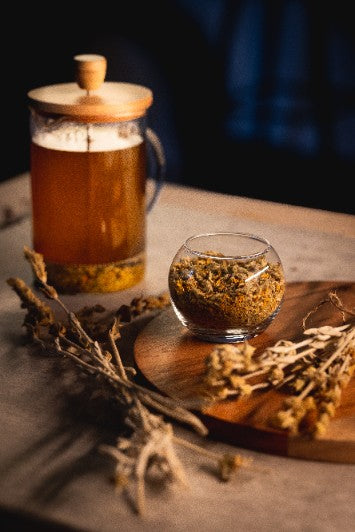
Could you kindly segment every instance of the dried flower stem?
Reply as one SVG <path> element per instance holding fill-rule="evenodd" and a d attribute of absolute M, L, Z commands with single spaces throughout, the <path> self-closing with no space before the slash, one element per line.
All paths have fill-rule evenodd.
<path fill-rule="evenodd" d="M 296 394 L 286 400 L 282 408 L 273 419 L 274 426 L 288 430 L 293 434 L 307 433 L 314 437 L 323 434 L 330 419 L 334 415 L 336 406 L 340 403 L 341 390 L 349 381 L 355 367 L 355 327 L 348 323 L 338 327 L 325 326 L 304 331 L 305 339 L 299 342 L 281 340 L 258 355 L 254 355 L 255 349 L 246 343 L 238 346 L 225 345 L 216 347 L 206 359 L 207 368 L 205 378 L 210 393 L 216 398 L 222 399 L 232 396 L 248 395 L 258 388 L 291 388 Z M 251 384 L 249 380 L 263 375 L 263 383 Z"/>
<path fill-rule="evenodd" d="M 109 332 L 109 338 L 112 351 L 113 352 L 118 371 L 120 375 L 123 379 L 127 379 L 127 375 L 120 356 L 115 342 L 115 338 L 120 337 L 120 334 L 118 330 L 117 320 L 115 318 L 115 320 L 112 327 Z M 115 335 L 114 333 L 115 329 L 117 331 Z"/>
<path fill-rule="evenodd" d="M 219 465 L 219 469 L 220 479 L 224 481 L 228 480 L 231 476 L 239 467 L 243 466 L 247 466 L 251 464 L 252 460 L 251 458 L 246 458 L 239 455 L 235 455 L 225 454 L 221 457 L 218 453 L 213 452 L 203 448 L 187 440 L 174 436 L 174 442 L 197 453 L 202 454 L 213 461 L 217 461 Z"/>
<path fill-rule="evenodd" d="M 349 314 L 351 316 L 355 316 L 355 312 L 345 307 L 336 292 L 329 292 L 328 297 L 320 301 L 317 306 L 313 309 L 311 309 L 303 319 L 302 325 L 304 330 L 306 329 L 306 323 L 309 317 L 315 313 L 323 304 L 330 303 L 334 306 L 341 312 L 343 317 L 343 321 L 345 321 L 345 314 Z"/>
<path fill-rule="evenodd" d="M 45 297 L 53 301 L 66 313 L 68 323 L 64 324 L 57 321 L 51 308 L 43 303 L 21 279 L 9 279 L 8 283 L 17 293 L 28 312 L 24 323 L 31 339 L 41 345 L 45 350 L 69 359 L 79 368 L 99 381 L 114 400 L 126 410 L 126 424 L 132 431 L 130 438 L 119 437 L 116 446 L 101 445 L 100 451 L 110 455 L 115 461 L 115 482 L 117 488 L 127 489 L 130 481 L 135 480 L 136 508 L 139 513 L 143 513 L 145 505 L 145 480 L 151 468 L 155 466 L 160 472 L 163 480 L 172 479 L 187 484 L 183 468 L 175 453 L 174 444 L 184 445 L 184 440 L 175 437 L 171 424 L 165 422 L 161 416 L 153 413 L 152 409 L 177 421 L 185 423 L 202 435 L 206 435 L 207 429 L 197 417 L 173 400 L 141 386 L 129 378 L 135 374 L 135 369 L 124 366 L 116 342 L 120 336 L 121 320 L 128 322 L 133 318 L 147 311 L 165 307 L 168 299 L 164 296 L 157 298 L 136 298 L 129 306 L 125 305 L 120 308 L 110 329 L 106 333 L 110 351 L 89 335 L 76 315 L 69 310 L 59 297 L 55 289 L 47 283 L 47 275 L 43 257 L 28 248 L 24 248 L 25 256 L 30 263 L 37 282 Z M 230 476 L 244 461 L 237 455 L 228 455 L 220 456 L 188 442 L 187 446 L 217 462 L 221 478 L 227 480 Z M 83 322 L 92 314 L 91 309 L 82 309 Z M 93 311 L 101 313 L 101 306 L 95 306 Z M 92 326 L 102 336 L 101 327 Z"/>

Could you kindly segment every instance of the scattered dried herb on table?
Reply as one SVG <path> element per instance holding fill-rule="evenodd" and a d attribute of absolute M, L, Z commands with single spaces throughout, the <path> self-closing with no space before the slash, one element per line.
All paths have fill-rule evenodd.
<path fill-rule="evenodd" d="M 152 469 L 158 470 L 162 482 L 175 480 L 183 483 L 187 482 L 183 467 L 175 452 L 176 445 L 186 447 L 202 455 L 215 462 L 220 479 L 226 481 L 240 466 L 249 464 L 250 460 L 234 454 L 220 455 L 183 439 L 175 436 L 172 425 L 164 420 L 163 415 L 188 425 L 201 435 L 206 435 L 207 429 L 198 418 L 173 400 L 141 386 L 133 380 L 135 373 L 134 368 L 124 366 L 116 342 L 120 338 L 121 320 L 129 321 L 134 317 L 148 311 L 166 306 L 168 301 L 167 296 L 134 299 L 130 305 L 121 306 L 107 329 L 104 342 L 97 341 L 89 334 L 83 324 L 88 325 L 97 336 L 103 337 L 103 320 L 98 324 L 93 315 L 102 311 L 102 307 L 98 306 L 83 309 L 78 316 L 69 310 L 59 297 L 55 289 L 47 283 L 47 274 L 42 255 L 25 248 L 25 257 L 30 262 L 35 277 L 43 294 L 57 305 L 66 315 L 66 322 L 58 321 L 52 308 L 35 295 L 22 279 L 12 278 L 7 281 L 20 298 L 23 308 L 27 309 L 24 325 L 29 339 L 41 346 L 46 354 L 54 354 L 72 361 L 77 368 L 92 378 L 92 383 L 101 391 L 103 387 L 107 394 L 125 414 L 125 421 L 131 432 L 129 437 L 118 437 L 116 446 L 102 445 L 100 450 L 115 459 L 115 487 L 128 492 L 130 487 L 134 482 L 136 510 L 143 514 L 145 503 L 145 481 Z"/>
<path fill-rule="evenodd" d="M 169 274 L 169 286 L 173 300 L 177 308 L 188 319 L 197 325 L 212 329 L 245 328 L 252 328 L 260 324 L 276 311 L 283 298 L 285 286 L 283 272 L 280 264 L 268 262 L 265 257 L 260 257 L 253 260 L 231 260 L 216 252 L 208 251 L 204 255 L 211 255 L 211 257 L 186 257 L 172 264 Z"/>
<path fill-rule="evenodd" d="M 84 307 L 75 313 L 85 331 L 94 339 L 104 343 L 107 339 L 107 333 L 114 318 L 117 318 L 121 325 L 129 323 L 139 316 L 156 311 L 160 311 L 170 305 L 170 297 L 168 293 L 164 293 L 158 296 L 137 297 L 133 298 L 129 305 L 125 304 L 121 305 L 118 310 L 107 313 L 105 307 L 97 304 L 90 307 Z"/>

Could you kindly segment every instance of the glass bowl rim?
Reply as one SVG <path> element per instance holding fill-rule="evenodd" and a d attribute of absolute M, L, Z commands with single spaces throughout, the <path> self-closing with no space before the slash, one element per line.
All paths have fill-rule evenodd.
<path fill-rule="evenodd" d="M 228 232 L 219 232 L 201 233 L 190 237 L 184 242 L 183 247 L 190 253 L 199 257 L 206 258 L 210 258 L 217 260 L 226 260 L 251 259 L 259 257 L 265 254 L 272 249 L 273 249 L 269 241 L 265 238 L 251 233 L 239 232 Z M 239 236 L 244 237 L 264 243 L 266 246 L 263 250 L 253 253 L 245 255 L 225 256 L 221 257 L 208 254 L 194 250 L 188 244 L 193 240 L 203 237 L 224 236 L 222 235 L 235 236 Z"/>

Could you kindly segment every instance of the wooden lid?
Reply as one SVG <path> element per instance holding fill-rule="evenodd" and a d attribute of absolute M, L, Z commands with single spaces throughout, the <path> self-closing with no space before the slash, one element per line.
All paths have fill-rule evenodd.
<path fill-rule="evenodd" d="M 76 75 L 79 86 L 75 83 L 67 83 L 47 86 L 31 90 L 28 94 L 30 104 L 34 109 L 44 113 L 65 115 L 78 120 L 95 122 L 100 121 L 109 122 L 133 119 L 142 116 L 153 101 L 153 96 L 151 90 L 141 85 L 119 82 L 103 82 L 106 70 L 106 59 L 102 56 L 87 54 L 74 57 L 77 66 Z"/>

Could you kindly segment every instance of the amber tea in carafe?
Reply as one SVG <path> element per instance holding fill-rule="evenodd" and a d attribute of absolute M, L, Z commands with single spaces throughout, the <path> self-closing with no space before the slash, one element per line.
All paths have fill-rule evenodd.
<path fill-rule="evenodd" d="M 136 132 L 121 138 L 111 125 L 92 126 L 90 152 L 87 148 L 86 127 L 81 134 L 77 126 L 69 123 L 66 130 L 62 124 L 59 131 L 48 131 L 34 135 L 31 148 L 31 172 L 33 211 L 33 247 L 44 255 L 51 275 L 56 283 L 72 284 L 82 282 L 90 283 L 95 290 L 119 289 L 121 284 L 130 285 L 140 281 L 143 275 L 145 232 L 145 197 L 146 153 L 144 139 Z M 96 274 L 105 269 L 108 273 L 100 278 Z M 60 140 L 64 137 L 66 145 L 62 146 Z M 71 134 L 71 142 L 66 138 Z M 99 131 L 96 139 L 95 129 Z"/>
<path fill-rule="evenodd" d="M 50 282 L 63 292 L 106 292 L 124 289 L 139 282 L 144 274 L 145 253 L 146 181 L 146 167 L 145 116 L 129 116 L 133 111 L 127 104 L 132 88 L 127 84 L 111 84 L 124 86 L 119 88 L 119 107 L 113 117 L 101 114 L 97 108 L 100 100 L 104 101 L 104 87 L 109 84 L 105 83 L 93 96 L 82 93 L 78 87 L 70 87 L 69 92 L 80 91 L 79 103 L 67 111 L 68 116 L 53 114 L 53 101 L 50 114 L 32 107 L 31 179 L 33 212 L 33 248 L 45 256 Z M 84 100 L 91 116 L 82 116 L 83 110 L 79 108 Z M 133 113 L 141 115 L 147 104 L 146 99 Z M 101 112 L 108 112 L 103 102 Z M 93 112 L 99 114 L 95 119 Z"/>

